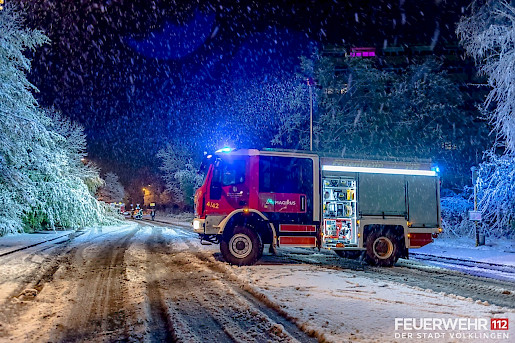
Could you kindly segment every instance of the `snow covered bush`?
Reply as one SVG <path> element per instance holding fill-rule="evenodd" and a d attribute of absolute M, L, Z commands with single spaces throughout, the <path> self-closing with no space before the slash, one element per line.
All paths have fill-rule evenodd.
<path fill-rule="evenodd" d="M 509 155 L 498 156 L 491 152 L 487 154 L 487 160 L 481 164 L 479 169 L 477 185 L 478 185 L 478 207 L 482 214 L 482 228 L 484 233 L 489 236 L 502 237 L 515 237 L 515 155 Z"/>
<path fill-rule="evenodd" d="M 445 236 L 449 236 L 460 237 L 465 236 L 472 237 L 475 231 L 474 223 L 468 219 L 468 211 L 473 209 L 473 200 L 469 194 L 453 194 L 449 196 L 441 196 L 441 211 L 443 234 Z"/>
<path fill-rule="evenodd" d="M 477 193 L 478 209 L 482 215 L 482 219 L 478 224 L 481 230 L 486 236 L 495 237 L 511 238 L 515 237 L 515 156 L 511 155 L 498 156 L 490 151 L 485 154 L 485 161 L 479 165 L 477 184 Z M 448 196 L 442 196 L 441 203 L 442 226 L 446 235 L 474 237 L 476 224 L 468 219 L 468 211 L 474 209 L 474 202 L 472 190 L 467 190 L 463 194 Z"/>

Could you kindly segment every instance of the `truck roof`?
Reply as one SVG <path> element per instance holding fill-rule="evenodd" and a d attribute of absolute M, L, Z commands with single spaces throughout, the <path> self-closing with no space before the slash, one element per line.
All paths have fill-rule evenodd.
<path fill-rule="evenodd" d="M 330 154 L 310 151 L 285 149 L 265 148 L 260 150 L 256 149 L 230 149 L 226 148 L 217 151 L 216 155 L 221 157 L 229 155 L 236 156 L 255 156 L 260 155 L 293 156 L 303 156 L 307 157 L 318 156 L 322 165 L 361 167 L 374 168 L 391 168 L 398 169 L 421 170 L 432 170 L 434 167 L 430 159 L 410 159 L 391 157 L 387 157 L 383 158 L 377 157 L 370 158 L 366 157 L 358 158 L 354 156 L 350 157 L 338 157 Z"/>

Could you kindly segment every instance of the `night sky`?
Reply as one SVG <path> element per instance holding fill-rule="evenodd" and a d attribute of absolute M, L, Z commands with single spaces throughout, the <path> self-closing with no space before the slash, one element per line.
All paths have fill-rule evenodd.
<path fill-rule="evenodd" d="M 234 74 L 243 74 L 249 77 L 265 78 L 275 73 L 293 73 L 299 61 L 299 56 L 308 54 L 314 46 L 321 48 L 329 44 L 338 44 L 348 49 L 353 46 L 368 46 L 379 47 L 407 45 L 456 44 L 455 25 L 470 1 L 363 1 L 230 1 L 106 0 L 102 1 L 24 0 L 6 0 L 19 4 L 27 15 L 27 24 L 32 28 L 42 29 L 53 41 L 32 54 L 33 68 L 29 78 L 41 90 L 36 96 L 42 106 L 53 106 L 84 125 L 88 134 L 89 156 L 106 171 L 116 171 L 126 185 L 135 175 L 156 173 L 159 162 L 154 156 L 160 148 L 177 135 L 194 135 L 194 128 L 181 118 L 175 118 L 173 109 L 182 104 L 223 91 L 218 85 L 227 83 Z"/>

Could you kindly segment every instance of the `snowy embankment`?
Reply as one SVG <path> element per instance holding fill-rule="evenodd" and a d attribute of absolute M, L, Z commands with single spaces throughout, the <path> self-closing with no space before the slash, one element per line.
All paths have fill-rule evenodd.
<path fill-rule="evenodd" d="M 410 250 L 413 252 L 445 257 L 455 258 L 488 263 L 492 263 L 515 266 L 515 241 L 506 239 L 491 239 L 487 238 L 485 245 L 476 247 L 474 238 L 436 238 L 434 242 L 419 249 Z"/>
<path fill-rule="evenodd" d="M 27 233 L 13 234 L 1 237 L 0 238 L 0 256 L 8 254 L 20 249 L 40 244 L 47 241 L 55 240 L 63 238 L 67 238 L 76 231 L 45 231 L 47 232 Z"/>

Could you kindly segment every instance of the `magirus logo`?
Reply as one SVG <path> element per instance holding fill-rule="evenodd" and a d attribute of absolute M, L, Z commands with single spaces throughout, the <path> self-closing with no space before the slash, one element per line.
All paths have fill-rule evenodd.
<path fill-rule="evenodd" d="M 294 206 L 296 205 L 296 201 L 294 201 L 287 199 L 288 200 L 275 201 L 275 204 L 278 205 Z"/>

